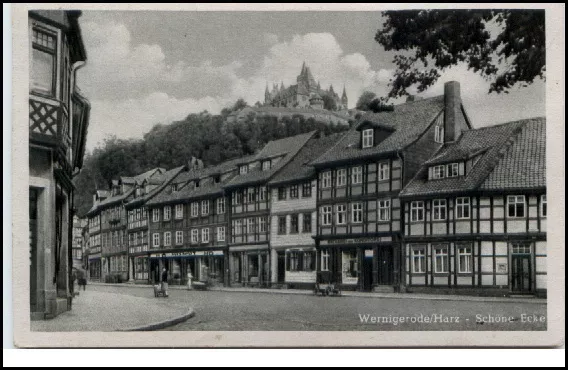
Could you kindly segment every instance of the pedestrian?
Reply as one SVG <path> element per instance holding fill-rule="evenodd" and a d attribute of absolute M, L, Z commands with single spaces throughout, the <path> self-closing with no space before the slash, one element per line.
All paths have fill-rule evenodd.
<path fill-rule="evenodd" d="M 82 267 L 82 268 L 78 270 L 78 282 L 79 286 L 78 288 L 79 292 L 82 286 L 84 291 L 86 290 L 87 279 L 86 278 L 86 272 L 84 269 L 84 267 Z"/>
<path fill-rule="evenodd" d="M 192 280 L 193 276 L 191 272 L 191 269 L 188 268 L 187 278 L 188 290 L 191 290 L 192 288 Z"/>
<path fill-rule="evenodd" d="M 162 274 L 162 289 L 164 292 L 165 297 L 168 297 L 168 273 L 166 268 L 164 266 Z"/>
<path fill-rule="evenodd" d="M 72 296 L 75 296 L 75 283 L 77 279 L 77 270 L 76 268 L 72 268 L 71 281 L 71 292 Z"/>

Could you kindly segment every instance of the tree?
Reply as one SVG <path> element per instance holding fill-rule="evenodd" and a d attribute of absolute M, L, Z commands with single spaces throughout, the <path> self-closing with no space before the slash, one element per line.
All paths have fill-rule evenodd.
<path fill-rule="evenodd" d="M 376 98 L 376 94 L 372 92 L 366 91 L 364 91 L 359 98 L 356 104 L 356 109 L 361 110 L 369 110 L 369 104 Z"/>
<path fill-rule="evenodd" d="M 386 20 L 383 25 L 376 33 L 375 40 L 388 51 L 393 50 L 397 52 L 393 60 L 397 67 L 394 78 L 390 83 L 391 89 L 388 96 L 393 98 L 409 94 L 405 91 L 411 86 L 417 85 L 418 92 L 422 92 L 435 83 L 443 71 L 460 63 L 465 63 L 469 69 L 492 81 L 488 92 L 505 92 L 516 84 L 525 87 L 532 83 L 536 77 L 544 79 L 546 66 L 545 23 L 545 10 L 424 10 L 388 11 L 384 13 Z M 489 30 L 493 28 L 497 29 L 497 34 L 493 36 Z"/>
<path fill-rule="evenodd" d="M 335 99 L 327 95 L 325 95 L 322 97 L 323 103 L 323 107 L 328 110 L 333 111 L 337 110 L 337 105 Z"/>

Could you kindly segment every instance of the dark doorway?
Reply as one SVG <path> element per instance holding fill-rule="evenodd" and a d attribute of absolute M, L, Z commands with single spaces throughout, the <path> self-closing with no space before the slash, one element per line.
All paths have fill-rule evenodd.
<path fill-rule="evenodd" d="M 278 252 L 277 257 L 278 257 L 277 272 L 277 281 L 280 285 L 281 284 L 285 282 L 285 253 L 283 252 Z"/>
<path fill-rule="evenodd" d="M 362 287 L 363 291 L 371 291 L 372 287 L 372 253 L 369 257 L 365 254 L 363 257 L 362 274 L 363 281 L 362 283 Z"/>
<path fill-rule="evenodd" d="M 531 272 L 531 262 L 530 255 L 512 255 L 512 291 L 516 293 L 530 293 L 532 285 Z"/>
<path fill-rule="evenodd" d="M 37 236 L 38 214 L 37 205 L 38 207 L 38 189 L 29 188 L 29 227 L 30 235 L 29 240 L 30 244 L 29 248 L 30 266 L 30 312 L 37 312 Z"/>
<path fill-rule="evenodd" d="M 394 266 L 393 259 L 393 250 L 392 246 L 382 246 L 378 248 L 377 261 L 378 259 L 378 276 L 377 285 L 393 285 L 393 270 Z"/>

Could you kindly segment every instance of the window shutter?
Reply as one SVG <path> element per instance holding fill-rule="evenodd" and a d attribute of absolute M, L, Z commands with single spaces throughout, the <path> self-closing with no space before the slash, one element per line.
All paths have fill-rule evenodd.
<path fill-rule="evenodd" d="M 430 166 L 428 169 L 428 178 L 429 180 L 433 178 L 432 171 L 433 173 L 433 168 Z"/>
<path fill-rule="evenodd" d="M 464 176 L 465 174 L 464 162 L 460 162 L 459 165 L 459 174 L 460 176 Z"/>

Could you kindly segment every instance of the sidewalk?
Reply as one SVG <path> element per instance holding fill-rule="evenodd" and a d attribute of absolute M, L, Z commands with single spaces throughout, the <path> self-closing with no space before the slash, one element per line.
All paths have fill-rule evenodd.
<path fill-rule="evenodd" d="M 342 297 L 358 297 L 392 299 L 434 300 L 443 301 L 461 301 L 484 302 L 524 303 L 542 304 L 546 304 L 547 300 L 533 297 L 521 298 L 497 297 L 481 297 L 475 296 L 445 295 L 406 293 L 382 293 L 368 292 L 342 291 Z M 237 292 L 277 294 L 313 295 L 313 290 L 287 289 L 251 288 L 241 287 L 221 287 L 210 287 L 208 291 Z M 128 283 L 114 284 L 91 282 L 88 284 L 99 286 L 131 287 L 138 287 L 148 289 L 153 285 Z M 187 285 L 178 286 L 170 285 L 169 290 L 188 290 Z"/>
<path fill-rule="evenodd" d="M 31 321 L 31 331 L 50 332 L 89 331 L 121 331 L 144 330 L 154 330 L 173 325 L 186 320 L 193 316 L 194 312 L 191 308 L 170 307 L 167 303 L 168 298 L 157 298 L 153 299 L 136 297 L 120 294 L 88 290 L 81 291 L 79 296 L 74 297 L 72 310 L 65 312 L 51 320 Z"/>

